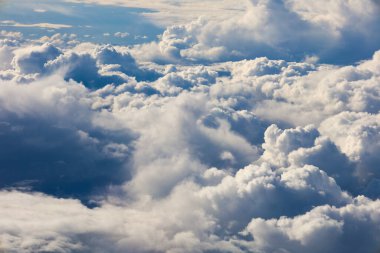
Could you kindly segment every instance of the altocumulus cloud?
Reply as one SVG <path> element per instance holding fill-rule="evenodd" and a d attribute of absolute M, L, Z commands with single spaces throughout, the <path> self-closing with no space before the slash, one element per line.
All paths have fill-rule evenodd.
<path fill-rule="evenodd" d="M 245 15 L 233 17 L 217 22 L 203 18 L 187 24 L 168 27 L 159 41 L 131 47 L 79 43 L 74 35 L 59 34 L 34 40 L 24 38 L 20 33 L 0 32 L 0 203 L 0 231 L 1 247 L 7 252 L 259 252 L 267 253 L 330 252 L 355 252 L 374 253 L 380 249 L 380 159 L 380 81 L 379 20 L 379 6 L 377 1 L 293 1 L 251 0 Z"/>

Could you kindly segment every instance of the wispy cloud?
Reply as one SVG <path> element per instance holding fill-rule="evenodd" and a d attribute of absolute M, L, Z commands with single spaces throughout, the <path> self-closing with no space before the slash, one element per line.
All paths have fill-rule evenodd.
<path fill-rule="evenodd" d="M 11 20 L 6 20 L 4 21 L 0 21 L 0 26 L 20 27 L 33 28 L 40 28 L 55 29 L 70 28 L 73 26 L 64 24 L 45 23 L 39 23 L 29 24 L 21 23 Z"/>
<path fill-rule="evenodd" d="M 244 0 L 233 1 L 235 0 L 196 0 L 174 1 L 159 0 L 155 1 L 143 0 L 65 0 L 66 2 L 95 4 L 120 6 L 129 7 L 148 9 L 152 10 L 153 12 L 144 13 L 145 16 L 163 26 L 188 22 L 200 16 L 204 16 L 213 19 L 221 20 L 244 13 L 245 8 L 248 2 Z"/>

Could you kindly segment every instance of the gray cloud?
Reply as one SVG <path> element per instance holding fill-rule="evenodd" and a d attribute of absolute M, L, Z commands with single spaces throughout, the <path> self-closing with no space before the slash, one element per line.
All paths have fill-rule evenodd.
<path fill-rule="evenodd" d="M 101 189 L 112 184 L 120 184 L 129 177 L 130 172 L 124 165 L 130 155 L 130 150 L 126 147 L 131 145 L 134 136 L 129 130 L 121 128 L 117 129 L 98 125 L 92 122 L 96 118 L 100 119 L 106 115 L 90 110 L 90 94 L 85 87 L 73 82 L 67 84 L 61 77 L 55 76 L 25 85 L 18 85 L 10 81 L 2 83 L 0 94 L 1 113 L 0 120 L 1 151 L 0 156 L 2 177 L 0 181 L 2 187 L 28 187 L 61 196 L 74 196 L 86 198 L 97 189 Z M 107 132 L 112 129 L 112 134 Z"/>

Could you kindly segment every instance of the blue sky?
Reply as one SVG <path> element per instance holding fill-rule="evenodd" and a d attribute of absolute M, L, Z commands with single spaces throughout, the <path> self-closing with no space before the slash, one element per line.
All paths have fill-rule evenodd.
<path fill-rule="evenodd" d="M 34 2 L 22 1 L 2 1 L 0 9 L 0 17 L 1 21 L 14 21 L 20 24 L 30 24 L 48 23 L 53 24 L 66 25 L 57 29 L 34 27 L 18 27 L 10 26 L 4 23 L 0 24 L 3 30 L 23 32 L 26 37 L 37 38 L 46 35 L 51 35 L 55 33 L 62 33 L 77 34 L 79 40 L 101 43 L 124 44 L 133 44 L 146 42 L 156 40 L 158 35 L 164 30 L 138 14 L 144 12 L 148 12 L 151 10 L 134 8 L 110 6 L 102 6 L 90 4 L 85 4 L 67 3 L 59 0 L 49 1 L 39 0 Z"/>

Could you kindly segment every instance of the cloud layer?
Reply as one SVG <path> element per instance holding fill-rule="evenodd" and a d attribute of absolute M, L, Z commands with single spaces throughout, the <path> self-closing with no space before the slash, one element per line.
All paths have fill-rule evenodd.
<path fill-rule="evenodd" d="M 378 33 L 379 23 L 380 6 L 378 2 L 373 0 L 359 1 L 319 1 L 312 4 L 308 1 L 276 0 L 250 0 L 245 14 L 238 15 L 219 21 L 205 17 L 186 24 L 169 27 L 164 33 L 159 43 L 154 43 L 144 50 L 151 50 L 149 57 L 156 61 L 210 62 L 254 58 L 263 56 L 294 61 L 316 58 L 325 63 L 344 64 L 350 64 L 371 56 L 374 51 L 378 49 L 380 38 Z"/>
<path fill-rule="evenodd" d="M 168 27 L 159 41 L 130 47 L 79 43 L 74 35 L 58 34 L 33 40 L 24 38 L 21 33 L 0 31 L 0 203 L 0 249 L 9 252 L 244 252 L 280 253 L 315 252 L 377 252 L 380 247 L 380 175 L 379 171 L 380 133 L 380 52 L 378 46 L 378 3 L 374 1 L 285 1 L 253 0 L 245 15 L 233 16 L 221 22 L 205 19 Z"/>
<path fill-rule="evenodd" d="M 201 16 L 207 16 L 212 18 L 221 20 L 233 16 L 238 15 L 244 12 L 246 5 L 246 1 L 244 0 L 235 1 L 229 0 L 218 0 L 220 1 L 210 0 L 203 1 L 197 0 L 184 0 L 180 1 L 172 0 L 157 0 L 153 2 L 145 0 L 64 0 L 65 2 L 94 4 L 119 6 L 133 8 L 140 8 L 144 10 L 143 15 L 158 23 L 159 25 L 164 26 L 187 22 L 189 22 Z M 205 6 L 211 7 L 213 11 L 211 13 Z"/>

